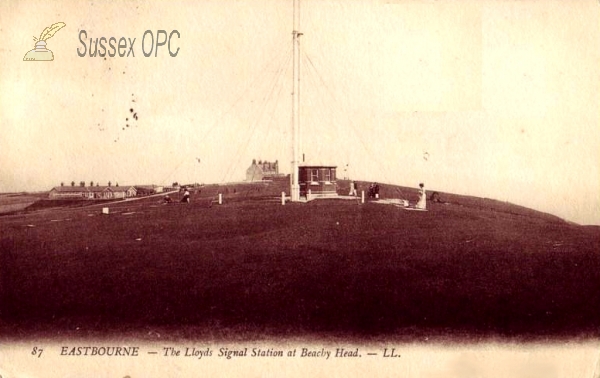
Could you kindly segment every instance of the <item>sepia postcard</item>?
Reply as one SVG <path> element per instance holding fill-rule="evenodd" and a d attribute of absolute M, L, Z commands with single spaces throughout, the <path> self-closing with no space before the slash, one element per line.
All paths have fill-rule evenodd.
<path fill-rule="evenodd" d="M 448 1 L 430 0 L 185 0 L 52 1 L 5 0 L 0 8 L 0 378 L 104 377 L 109 378 L 166 377 L 600 377 L 600 111 L 600 5 L 599 1 L 517 0 Z"/>

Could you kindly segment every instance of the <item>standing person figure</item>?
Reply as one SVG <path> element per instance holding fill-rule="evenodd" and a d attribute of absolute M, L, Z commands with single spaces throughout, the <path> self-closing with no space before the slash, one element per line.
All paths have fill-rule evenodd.
<path fill-rule="evenodd" d="M 415 204 L 415 208 L 425 210 L 426 208 L 426 191 L 423 183 L 420 183 L 419 186 L 420 187 L 419 192 L 419 199 L 416 205 Z"/>
<path fill-rule="evenodd" d="M 349 195 L 352 196 L 357 196 L 357 185 L 355 181 L 352 181 L 350 184 L 350 191 Z"/>
<path fill-rule="evenodd" d="M 181 200 L 181 202 L 190 203 L 190 193 L 187 188 L 186 188 L 184 192 L 183 196 Z"/>

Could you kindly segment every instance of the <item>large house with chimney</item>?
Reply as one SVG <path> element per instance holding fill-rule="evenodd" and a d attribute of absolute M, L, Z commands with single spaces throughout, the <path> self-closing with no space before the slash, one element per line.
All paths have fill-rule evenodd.
<path fill-rule="evenodd" d="M 246 171 L 246 182 L 253 182 L 266 180 L 270 180 L 281 177 L 284 177 L 284 174 L 279 174 L 279 168 L 278 161 L 272 162 L 265 161 L 259 160 L 257 163 L 256 159 L 253 159 L 252 163 Z"/>

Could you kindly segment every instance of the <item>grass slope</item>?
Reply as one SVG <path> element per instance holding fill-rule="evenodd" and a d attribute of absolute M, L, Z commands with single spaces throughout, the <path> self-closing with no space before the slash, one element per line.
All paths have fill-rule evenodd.
<path fill-rule="evenodd" d="M 6 338 L 62 334 L 87 336 L 105 332 L 143 334 L 150 328 L 166 329 L 174 335 L 191 338 L 264 335 L 278 337 L 303 336 L 356 338 L 381 337 L 417 338 L 423 335 L 437 336 L 533 338 L 600 337 L 600 229 L 577 226 L 537 213 L 529 215 L 492 207 L 456 204 L 431 204 L 429 212 L 408 212 L 392 206 L 343 200 L 325 200 L 281 206 L 276 198 L 261 197 L 251 201 L 242 190 L 230 191 L 224 205 L 207 206 L 213 193 L 205 189 L 189 204 L 158 205 L 157 198 L 110 204 L 110 215 L 101 216 L 99 208 L 77 208 L 38 212 L 0 218 L 0 332 Z"/>
<path fill-rule="evenodd" d="M 0 193 L 0 215 L 9 213 L 13 213 L 21 211 L 43 198 L 47 197 L 47 192 L 43 192 L 31 193 L 22 192 L 20 193 Z"/>

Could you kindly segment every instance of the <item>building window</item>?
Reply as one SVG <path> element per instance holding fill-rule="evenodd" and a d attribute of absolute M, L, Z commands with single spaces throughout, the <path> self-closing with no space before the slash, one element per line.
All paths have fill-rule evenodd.
<path fill-rule="evenodd" d="M 331 174 L 330 181 L 336 181 L 336 170 L 337 169 L 333 168 L 329 171 L 331 171 Z"/>
<path fill-rule="evenodd" d="M 311 172 L 311 182 L 318 182 L 319 180 L 318 169 L 312 169 Z"/>
<path fill-rule="evenodd" d="M 331 181 L 331 173 L 330 169 L 323 169 L 324 175 L 324 181 L 326 181 L 328 183 L 332 182 Z"/>

